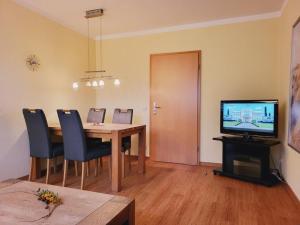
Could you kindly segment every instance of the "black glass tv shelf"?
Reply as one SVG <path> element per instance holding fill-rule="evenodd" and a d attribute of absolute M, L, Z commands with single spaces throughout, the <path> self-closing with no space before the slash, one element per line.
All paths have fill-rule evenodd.
<path fill-rule="evenodd" d="M 267 186 L 272 186 L 279 182 L 277 178 L 271 173 L 270 168 L 270 153 L 271 147 L 280 144 L 280 141 L 272 139 L 262 138 L 247 138 L 236 136 L 223 136 L 214 138 L 212 140 L 221 141 L 223 145 L 222 168 L 216 169 L 213 171 L 215 175 L 221 175 L 242 180 L 255 183 L 261 184 Z"/>

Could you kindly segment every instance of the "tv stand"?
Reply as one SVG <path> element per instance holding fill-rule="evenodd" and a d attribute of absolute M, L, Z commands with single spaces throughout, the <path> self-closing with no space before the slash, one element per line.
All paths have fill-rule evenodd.
<path fill-rule="evenodd" d="M 278 183 L 278 179 L 270 172 L 270 164 L 269 160 L 271 147 L 280 144 L 280 141 L 276 140 L 268 139 L 263 139 L 261 138 L 257 139 L 250 136 L 243 137 L 239 136 L 222 136 L 213 138 L 212 140 L 221 141 L 223 145 L 223 160 L 222 168 L 216 169 L 213 171 L 215 175 L 221 175 L 230 177 L 246 181 L 262 184 L 266 186 L 272 186 Z"/>
<path fill-rule="evenodd" d="M 254 138 L 252 138 L 254 137 L 247 134 L 246 134 L 242 136 L 242 139 L 245 141 L 253 141 Z"/>

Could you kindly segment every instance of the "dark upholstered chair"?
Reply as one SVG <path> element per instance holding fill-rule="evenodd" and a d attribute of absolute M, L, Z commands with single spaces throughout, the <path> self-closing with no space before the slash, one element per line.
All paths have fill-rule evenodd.
<path fill-rule="evenodd" d="M 125 124 L 132 124 L 133 113 L 133 109 L 120 109 L 118 108 L 114 110 L 114 112 L 112 122 L 112 123 Z M 125 174 L 125 152 L 128 151 L 129 168 L 131 171 L 131 163 L 130 159 L 131 153 L 131 136 L 127 136 L 122 138 L 122 150 L 121 148 L 122 156 L 122 175 L 124 178 Z"/>
<path fill-rule="evenodd" d="M 84 186 L 84 179 L 86 166 L 87 162 L 91 160 L 95 160 L 96 164 L 95 169 L 95 175 L 97 175 L 97 162 L 98 158 L 111 155 L 111 149 L 109 144 L 105 143 L 101 143 L 97 144 L 93 143 L 89 144 L 86 138 L 80 116 L 77 110 L 57 110 L 58 115 L 62 131 L 64 146 L 64 159 L 64 167 L 63 186 L 65 186 L 67 174 L 69 160 L 82 162 L 81 188 L 82 190 Z M 75 166 L 75 171 L 77 176 L 77 166 Z"/>
<path fill-rule="evenodd" d="M 88 111 L 87 123 L 91 123 L 96 124 L 104 123 L 105 118 L 106 110 L 105 108 L 90 108 L 89 113 Z M 98 144 L 102 142 L 102 139 L 100 138 L 89 138 L 88 142 Z M 102 157 L 98 160 L 102 168 L 103 163 L 102 158 Z M 87 170 L 89 170 L 89 164 L 88 162 Z"/>
<path fill-rule="evenodd" d="M 105 116 L 106 112 L 106 109 L 104 108 L 97 109 L 95 108 L 91 108 L 89 111 L 87 119 L 88 124 L 89 123 L 96 123 L 94 124 L 104 123 Z"/>
<path fill-rule="evenodd" d="M 42 158 L 47 159 L 47 163 L 46 182 L 48 184 L 50 169 L 50 159 L 53 159 L 64 154 L 63 145 L 60 143 L 52 143 L 51 140 L 48 126 L 46 118 L 43 110 L 39 109 L 23 109 L 23 113 L 27 128 L 29 140 L 30 148 L 31 166 L 30 164 L 29 181 L 30 181 L 32 176 L 33 162 L 33 158 Z"/>

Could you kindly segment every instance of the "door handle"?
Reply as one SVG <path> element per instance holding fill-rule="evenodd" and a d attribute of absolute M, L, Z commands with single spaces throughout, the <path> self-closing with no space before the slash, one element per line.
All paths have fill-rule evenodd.
<path fill-rule="evenodd" d="M 157 114 L 157 109 L 161 109 L 161 107 L 155 102 L 153 102 L 153 113 L 156 114 Z"/>
<path fill-rule="evenodd" d="M 161 107 L 155 102 L 153 102 L 153 109 L 160 109 Z"/>

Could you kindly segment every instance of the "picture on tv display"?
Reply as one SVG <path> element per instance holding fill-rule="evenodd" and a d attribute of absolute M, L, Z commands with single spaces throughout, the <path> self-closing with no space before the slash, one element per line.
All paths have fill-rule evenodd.
<path fill-rule="evenodd" d="M 247 132 L 248 131 L 258 132 L 271 133 L 270 134 L 274 132 L 274 111 L 275 111 L 273 103 L 225 103 L 223 106 L 223 128 L 232 130 L 243 131 Z"/>

